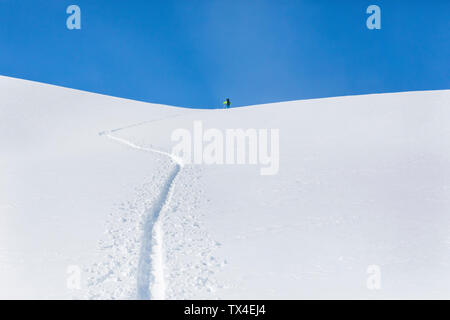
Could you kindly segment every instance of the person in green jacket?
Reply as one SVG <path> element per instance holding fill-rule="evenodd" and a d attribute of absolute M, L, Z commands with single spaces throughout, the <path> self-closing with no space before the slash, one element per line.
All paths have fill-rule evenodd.
<path fill-rule="evenodd" d="M 229 99 L 228 97 L 226 100 L 226 101 L 223 102 L 223 103 L 225 106 L 225 108 L 230 108 L 231 104 L 230 100 Z"/>

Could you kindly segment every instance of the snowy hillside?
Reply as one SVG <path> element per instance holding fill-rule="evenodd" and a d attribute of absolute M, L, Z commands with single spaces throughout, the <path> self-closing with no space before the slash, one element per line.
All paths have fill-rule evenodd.
<path fill-rule="evenodd" d="M 450 298 L 450 90 L 344 97 L 279 103 L 224 110 L 196 110 L 142 103 L 0 76 L 0 298 L 126 299 L 329 298 Z M 211 128 L 223 133 L 228 129 L 279 129 L 279 170 L 274 175 L 261 175 L 260 166 L 251 164 L 189 164 L 171 154 L 174 143 L 171 138 L 178 128 L 191 131 L 200 120 L 204 129 Z"/>

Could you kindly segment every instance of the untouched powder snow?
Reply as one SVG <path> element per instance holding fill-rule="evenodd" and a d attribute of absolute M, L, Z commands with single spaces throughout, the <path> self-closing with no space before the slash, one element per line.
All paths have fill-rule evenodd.
<path fill-rule="evenodd" d="M 224 110 L 194 110 L 137 102 L 0 76 L 0 166 L 0 298 L 117 299 L 195 299 L 404 298 L 450 298 L 450 90 L 357 96 L 286 102 Z M 178 128 L 192 130 L 195 121 L 201 121 L 204 129 L 279 129 L 280 155 L 279 173 L 263 177 L 257 165 L 190 165 L 172 154 L 171 134 Z"/>

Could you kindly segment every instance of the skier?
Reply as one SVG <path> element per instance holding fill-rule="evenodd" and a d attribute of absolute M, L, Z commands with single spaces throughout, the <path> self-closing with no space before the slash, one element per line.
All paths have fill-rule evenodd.
<path fill-rule="evenodd" d="M 225 108 L 230 108 L 231 104 L 230 100 L 229 99 L 228 97 L 226 100 L 226 101 L 223 102 L 223 103 L 225 106 Z"/>

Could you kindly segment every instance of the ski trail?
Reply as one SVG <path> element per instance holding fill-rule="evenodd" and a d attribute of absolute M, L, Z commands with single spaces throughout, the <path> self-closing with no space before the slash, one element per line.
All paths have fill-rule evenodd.
<path fill-rule="evenodd" d="M 113 133 L 119 131 L 136 127 L 151 123 L 157 122 L 168 119 L 180 117 L 182 115 L 176 114 L 168 116 L 162 118 L 158 118 L 154 119 L 131 124 L 121 127 L 105 131 L 99 132 L 99 135 L 103 135 Z"/>
<path fill-rule="evenodd" d="M 177 164 L 166 181 L 154 205 L 145 214 L 144 232 L 142 238 L 141 249 L 139 259 L 137 279 L 137 295 L 138 299 L 154 299 L 159 300 L 165 298 L 164 263 L 163 250 L 163 233 L 161 225 L 161 221 L 159 218 L 161 214 L 170 202 L 170 199 L 173 192 L 175 179 L 179 172 L 181 167 Z"/>
<path fill-rule="evenodd" d="M 163 241 L 163 233 L 160 216 L 168 206 L 175 186 L 175 181 L 183 166 L 183 163 L 181 159 L 167 152 L 152 148 L 141 147 L 127 140 L 116 137 L 107 132 L 103 132 L 99 135 L 105 135 L 110 139 L 135 149 L 147 152 L 152 152 L 169 157 L 169 158 L 175 165 L 170 173 L 152 207 L 145 212 L 144 231 L 142 236 L 137 275 L 137 299 L 151 299 L 160 300 L 165 298 L 164 260 Z"/>

